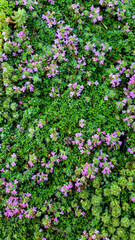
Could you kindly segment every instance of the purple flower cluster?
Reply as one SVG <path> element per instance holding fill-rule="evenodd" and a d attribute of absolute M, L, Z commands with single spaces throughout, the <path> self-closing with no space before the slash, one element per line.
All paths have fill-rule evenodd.
<path fill-rule="evenodd" d="M 73 84 L 69 83 L 68 86 L 70 90 L 70 97 L 76 96 L 79 97 L 81 92 L 82 92 L 82 91 L 84 87 L 82 84 L 81 86 L 76 84 L 78 83 L 76 82 Z"/>
<path fill-rule="evenodd" d="M 79 217 L 80 216 L 84 216 L 85 214 L 85 212 L 80 209 L 79 206 L 77 206 L 75 212 L 75 216 Z"/>
<path fill-rule="evenodd" d="M 17 6 L 18 5 L 22 5 L 27 7 L 30 11 L 34 10 L 34 7 L 33 6 L 38 4 L 39 3 L 35 0 L 34 2 L 29 0 L 17 0 L 19 1 L 15 1 L 15 5 Z"/>
<path fill-rule="evenodd" d="M 9 218 L 10 217 L 14 216 L 15 215 L 19 215 L 17 216 L 21 219 L 23 217 L 29 218 L 33 218 L 36 212 L 36 207 L 28 208 L 29 207 L 28 202 L 30 201 L 29 197 L 32 195 L 29 193 L 24 193 L 22 197 L 10 197 L 7 201 L 7 207 L 5 209 L 4 215 Z"/>
<path fill-rule="evenodd" d="M 48 1 L 50 4 L 54 5 L 55 2 L 52 0 L 48 0 Z"/>
<path fill-rule="evenodd" d="M 53 87 L 51 89 L 51 93 L 49 93 L 49 96 L 53 98 L 53 97 L 60 96 L 59 91 L 58 89 L 60 88 L 56 89 Z"/>
<path fill-rule="evenodd" d="M 96 49 L 96 47 L 95 43 L 92 44 L 91 42 L 87 42 L 87 44 L 85 46 L 85 50 L 87 51 L 91 50 L 94 54 L 94 58 L 93 56 L 92 59 L 95 63 L 95 61 L 99 61 L 99 64 L 103 64 L 105 59 L 105 57 L 104 57 L 106 52 L 109 50 L 111 51 L 112 49 L 112 47 L 108 47 L 110 46 L 106 43 L 102 43 L 99 45 L 103 48 L 101 48 L 101 53 L 100 51 Z"/>
<path fill-rule="evenodd" d="M 51 51 L 54 52 L 53 59 L 59 61 L 57 62 L 62 62 L 64 60 L 65 61 L 69 61 L 67 60 L 69 59 L 65 58 L 65 54 L 66 52 L 63 47 L 61 43 L 60 45 L 60 43 L 56 41 L 56 44 L 54 45 L 52 45 Z"/>
<path fill-rule="evenodd" d="M 80 3 L 75 4 L 77 3 L 75 3 L 71 5 L 71 7 L 74 11 L 75 13 L 79 13 L 79 11 Z"/>
<path fill-rule="evenodd" d="M 33 175 L 31 179 L 34 180 L 36 180 L 37 183 L 43 182 L 48 180 L 48 174 L 44 174 L 43 172 L 39 173 L 35 174 L 37 175 Z"/>
<path fill-rule="evenodd" d="M 60 158 L 66 160 L 67 158 L 67 156 L 62 154 L 60 156 L 56 156 L 56 152 L 52 151 L 51 154 L 52 155 L 50 159 L 52 159 L 46 163 L 45 163 L 43 159 L 41 162 L 41 167 L 44 167 L 45 171 L 45 173 L 43 172 L 40 173 L 39 171 L 37 174 L 33 175 L 31 179 L 34 180 L 36 180 L 38 184 L 39 183 L 45 181 L 49 180 L 48 179 L 48 177 L 49 173 L 53 173 L 54 169 L 54 163 L 57 162 L 55 163 L 59 163 L 61 162 Z M 36 160 L 33 161 L 37 162 Z"/>
<path fill-rule="evenodd" d="M 54 12 L 55 13 L 53 10 L 52 14 L 50 11 L 47 11 L 45 16 L 44 14 L 42 17 L 43 20 L 46 20 L 46 22 L 49 28 L 53 27 L 52 26 L 57 24 L 56 20 L 57 19 L 53 17 Z"/>
<path fill-rule="evenodd" d="M 21 88 L 16 86 L 17 85 L 13 86 L 13 90 L 15 90 L 14 93 L 24 93 L 25 91 L 25 90 L 29 89 L 30 92 L 33 92 L 34 91 L 34 87 L 32 83 L 31 85 L 29 81 L 27 81 L 25 85 Z"/>
<path fill-rule="evenodd" d="M 97 147 L 98 146 L 104 143 L 106 143 L 107 146 L 110 146 L 110 149 L 114 148 L 114 145 L 116 150 L 118 147 L 119 136 L 118 134 L 120 133 L 119 130 L 117 134 L 116 130 L 115 132 L 111 134 L 104 132 L 106 131 L 101 132 L 100 127 L 98 130 L 97 128 L 97 133 L 94 134 L 91 138 L 92 139 L 88 139 L 87 143 L 84 145 L 83 146 L 84 140 L 81 135 L 83 135 L 80 133 L 76 134 L 75 135 L 75 141 L 72 141 L 72 145 L 77 144 L 81 154 L 87 155 L 91 154 L 91 151 L 95 151 Z M 77 134 L 81 134 L 79 135 Z"/>
<path fill-rule="evenodd" d="M 105 240 L 109 240 L 109 237 L 108 239 L 106 235 L 104 236 L 98 233 L 100 232 L 96 229 L 95 230 L 91 236 L 90 236 L 84 229 L 83 234 L 80 239 L 77 240 L 83 240 L 85 236 L 85 239 L 99 240 L 104 239 Z"/>
<path fill-rule="evenodd" d="M 71 190 L 69 189 L 73 188 L 73 186 L 72 182 L 68 182 L 70 183 L 67 185 L 62 186 L 60 189 L 61 192 L 64 193 L 64 196 L 67 196 L 67 193 Z"/>
<path fill-rule="evenodd" d="M 82 129 L 84 126 L 84 121 L 86 120 L 82 119 L 79 121 L 79 125 Z"/>
<path fill-rule="evenodd" d="M 118 20 L 121 20 L 121 22 L 124 18 L 125 20 L 124 12 L 126 12 L 126 9 L 120 10 L 118 7 L 116 14 L 118 18 Z"/>
<path fill-rule="evenodd" d="M 60 135 L 54 130 L 55 131 L 51 132 L 50 137 L 53 141 L 57 141 L 58 137 L 56 136 Z"/>
<path fill-rule="evenodd" d="M 90 15 L 89 16 L 92 20 L 94 23 L 98 21 L 101 21 L 103 19 L 102 16 L 103 15 L 99 15 L 100 9 L 100 7 L 96 8 L 94 8 L 93 4 L 90 8 L 91 12 L 90 10 Z"/>
<path fill-rule="evenodd" d="M 48 215 L 44 215 L 46 216 L 42 219 L 42 222 L 44 226 L 45 229 L 49 228 L 51 225 L 51 221 Z"/>
<path fill-rule="evenodd" d="M 55 36 L 58 37 L 54 40 L 56 44 L 57 43 L 65 44 L 63 45 L 62 46 L 66 49 L 68 48 L 71 54 L 72 52 L 75 53 L 76 56 L 78 52 L 76 45 L 77 47 L 78 40 L 77 36 L 75 34 L 71 35 L 71 33 L 73 29 L 68 25 L 65 26 L 65 27 L 62 25 L 60 25 L 56 32 Z"/>
<path fill-rule="evenodd" d="M 76 68 L 81 70 L 81 71 L 85 73 L 85 72 L 82 67 L 86 65 L 86 62 L 84 57 L 82 55 L 82 57 L 77 59 L 78 65 L 77 63 Z"/>
<path fill-rule="evenodd" d="M 47 73 L 47 77 L 50 78 L 50 77 L 54 77 L 54 76 L 59 74 L 59 70 L 56 69 L 58 69 L 58 65 L 52 63 L 48 66 L 47 67 L 48 71 L 49 69 L 49 73 Z"/>

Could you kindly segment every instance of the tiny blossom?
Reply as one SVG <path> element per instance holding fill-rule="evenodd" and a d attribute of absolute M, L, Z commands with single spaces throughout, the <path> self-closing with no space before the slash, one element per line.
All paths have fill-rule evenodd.
<path fill-rule="evenodd" d="M 14 153 L 10 156 L 13 158 L 17 157 L 16 156 L 16 154 Z"/>

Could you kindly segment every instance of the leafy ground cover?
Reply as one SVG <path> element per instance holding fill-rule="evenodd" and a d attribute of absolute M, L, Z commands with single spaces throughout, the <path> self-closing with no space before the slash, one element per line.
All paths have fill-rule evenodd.
<path fill-rule="evenodd" d="M 135 121 L 135 107 L 134 103 L 135 93 L 135 64 L 134 60 L 135 52 L 134 22 L 135 16 L 135 0 L 92 0 L 88 1 L 54 0 L 0 0 L 0 7 L 0 137 L 0 240 L 62 240 L 66 239 L 75 240 L 109 239 L 114 240 L 135 240 L 135 187 L 134 183 L 135 169 Z"/>

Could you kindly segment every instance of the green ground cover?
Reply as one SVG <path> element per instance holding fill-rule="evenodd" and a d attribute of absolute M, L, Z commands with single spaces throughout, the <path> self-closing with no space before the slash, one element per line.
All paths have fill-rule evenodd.
<path fill-rule="evenodd" d="M 94 239 L 119 240 L 135 240 L 135 186 L 134 182 L 135 172 L 135 89 L 135 36 L 134 32 L 135 14 L 135 0 L 92 0 L 88 1 L 74 0 L 0 0 L 0 7 L 0 240 L 63 240 L 67 239 L 74 240 L 90 240 Z"/>

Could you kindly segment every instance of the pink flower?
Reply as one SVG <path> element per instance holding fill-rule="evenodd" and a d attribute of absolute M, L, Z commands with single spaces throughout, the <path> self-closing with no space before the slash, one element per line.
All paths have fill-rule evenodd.
<path fill-rule="evenodd" d="M 82 128 L 85 126 L 83 125 L 85 124 L 81 123 L 78 125 Z"/>
<path fill-rule="evenodd" d="M 131 201 L 135 201 L 135 197 L 133 197 L 132 196 Z"/>
<path fill-rule="evenodd" d="M 95 17 L 93 20 L 94 23 L 98 21 L 97 20 Z"/>
<path fill-rule="evenodd" d="M 18 194 L 17 193 L 14 189 L 12 192 L 12 195 Z"/>
<path fill-rule="evenodd" d="M 10 164 L 14 167 L 16 164 L 17 163 L 13 162 Z"/>
<path fill-rule="evenodd" d="M 75 92 L 73 91 L 74 92 L 70 92 L 70 97 L 74 97 L 73 96 Z"/>
<path fill-rule="evenodd" d="M 6 188 L 6 193 L 10 193 L 11 189 Z"/>

